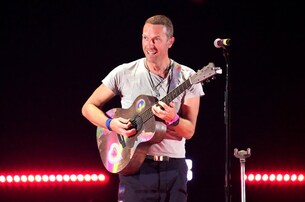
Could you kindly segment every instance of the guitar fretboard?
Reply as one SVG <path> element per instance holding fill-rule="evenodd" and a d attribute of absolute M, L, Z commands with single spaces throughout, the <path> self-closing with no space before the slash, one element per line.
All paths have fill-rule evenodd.
<path fill-rule="evenodd" d="M 167 104 L 167 105 L 192 85 L 190 79 L 187 80 L 171 91 L 164 97 L 159 101 L 161 101 Z M 141 114 L 140 115 L 143 121 L 144 122 L 145 122 L 150 119 L 154 115 L 150 106 L 150 108 L 147 109 Z"/>
<path fill-rule="evenodd" d="M 170 92 L 165 97 L 160 100 L 168 105 L 171 101 L 172 101 L 178 96 L 182 93 L 188 88 L 192 85 L 189 79 L 188 79 L 176 88 Z"/>

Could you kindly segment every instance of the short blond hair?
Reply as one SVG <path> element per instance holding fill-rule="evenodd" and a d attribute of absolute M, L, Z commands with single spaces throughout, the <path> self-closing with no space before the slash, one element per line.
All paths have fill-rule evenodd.
<path fill-rule="evenodd" d="M 145 25 L 147 23 L 157 25 L 164 25 L 166 27 L 167 31 L 167 35 L 169 38 L 173 36 L 174 32 L 174 29 L 172 21 L 166 16 L 164 15 L 157 15 L 153 16 L 149 18 L 145 21 Z"/>

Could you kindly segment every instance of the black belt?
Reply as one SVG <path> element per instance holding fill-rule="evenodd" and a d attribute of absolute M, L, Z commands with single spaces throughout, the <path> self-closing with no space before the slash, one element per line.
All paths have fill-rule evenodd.
<path fill-rule="evenodd" d="M 151 155 L 146 155 L 146 159 L 152 160 L 155 161 L 170 161 L 170 159 L 174 159 L 173 158 L 166 156 Z"/>

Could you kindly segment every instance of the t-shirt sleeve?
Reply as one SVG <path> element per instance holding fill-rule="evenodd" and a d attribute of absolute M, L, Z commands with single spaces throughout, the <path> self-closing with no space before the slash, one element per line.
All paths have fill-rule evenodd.
<path fill-rule="evenodd" d="M 120 74 L 122 67 L 122 65 L 118 66 L 111 71 L 110 72 L 103 80 L 102 78 L 102 83 L 105 85 L 114 92 L 115 96 L 116 95 L 119 93 L 120 83 Z"/>

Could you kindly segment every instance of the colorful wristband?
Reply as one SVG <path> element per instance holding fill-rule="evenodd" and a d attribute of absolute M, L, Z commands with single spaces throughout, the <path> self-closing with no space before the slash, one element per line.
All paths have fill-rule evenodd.
<path fill-rule="evenodd" d="M 109 131 L 113 131 L 112 130 L 110 126 L 110 124 L 112 120 L 113 119 L 109 118 L 106 120 L 106 126 Z"/>
<path fill-rule="evenodd" d="M 178 114 L 174 115 L 176 116 L 170 121 L 165 123 L 168 125 L 175 126 L 179 124 L 179 120 L 180 118 Z"/>

